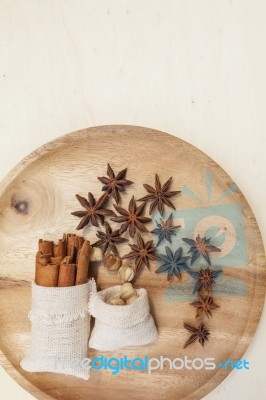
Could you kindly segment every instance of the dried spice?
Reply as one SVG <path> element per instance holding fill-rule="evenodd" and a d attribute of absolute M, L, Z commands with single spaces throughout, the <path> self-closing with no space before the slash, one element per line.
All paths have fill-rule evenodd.
<path fill-rule="evenodd" d="M 117 256 L 118 255 L 118 251 L 116 245 L 116 244 L 123 243 L 128 241 L 128 239 L 121 237 L 120 231 L 118 230 L 112 231 L 112 229 L 109 224 L 106 221 L 104 224 L 105 228 L 105 232 L 99 231 L 98 230 L 96 236 L 101 240 L 99 240 L 92 245 L 95 247 L 101 247 L 102 249 L 103 254 L 105 254 L 108 248 Z"/>
<path fill-rule="evenodd" d="M 111 210 L 103 208 L 108 200 L 108 194 L 106 193 L 104 194 L 96 201 L 92 193 L 88 193 L 88 200 L 80 195 L 76 194 L 77 199 L 81 205 L 81 206 L 85 208 L 85 211 L 80 211 L 72 212 L 71 214 L 78 217 L 82 219 L 76 229 L 79 230 L 84 228 L 90 222 L 95 226 L 99 227 L 99 221 L 103 226 L 104 220 L 106 216 L 115 216 L 115 213 Z"/>
<path fill-rule="evenodd" d="M 94 248 L 92 247 L 90 255 L 90 261 L 93 262 L 97 262 L 102 261 L 103 257 L 102 250 L 99 248 L 94 247 Z"/>
<path fill-rule="evenodd" d="M 102 188 L 102 190 L 108 192 L 106 193 L 111 194 L 117 205 L 119 202 L 121 197 L 119 192 L 123 192 L 125 190 L 125 186 L 131 185 L 133 182 L 126 179 L 125 178 L 127 172 L 127 168 L 126 168 L 121 171 L 116 175 L 115 174 L 109 163 L 108 162 L 107 169 L 107 173 L 108 177 L 98 177 L 98 180 L 104 184 Z"/>
<path fill-rule="evenodd" d="M 103 259 L 103 264 L 108 270 L 113 271 L 117 270 L 120 268 L 122 260 L 121 259 L 119 256 L 112 253 L 110 253 L 106 255 L 105 256 Z"/>
<path fill-rule="evenodd" d="M 133 195 L 128 205 L 128 211 L 118 205 L 113 204 L 116 210 L 122 216 L 116 216 L 110 219 L 115 222 L 122 223 L 120 230 L 121 234 L 129 229 L 129 235 L 133 238 L 135 234 L 137 229 L 143 232 L 148 232 L 148 230 L 143 223 L 151 222 L 151 218 L 142 216 L 142 214 L 145 208 L 145 203 L 137 207 L 136 202 Z"/>
<path fill-rule="evenodd" d="M 150 216 L 157 207 L 161 215 L 164 211 L 164 205 L 167 205 L 173 209 L 175 209 L 174 204 L 168 199 L 171 197 L 180 193 L 180 191 L 169 191 L 170 186 L 172 181 L 172 177 L 170 177 L 162 186 L 158 175 L 156 172 L 155 177 L 155 188 L 147 184 L 143 185 L 149 194 L 137 200 L 142 201 L 146 204 L 151 201 L 149 212 Z"/>
<path fill-rule="evenodd" d="M 126 304 L 121 298 L 112 298 L 114 299 L 109 299 L 107 302 L 107 304 L 118 306 L 122 306 Z"/>
<path fill-rule="evenodd" d="M 206 237 L 201 238 L 199 234 L 196 238 L 196 241 L 186 238 L 182 238 L 183 241 L 191 246 L 191 247 L 188 253 L 192 253 L 191 264 L 191 265 L 202 255 L 209 265 L 211 265 L 211 262 L 209 257 L 209 253 L 212 252 L 219 252 L 222 250 L 214 246 L 210 245 L 211 238 L 207 239 L 206 238 Z"/>
<path fill-rule="evenodd" d="M 36 255 L 35 274 L 35 283 L 40 286 L 51 287 L 63 287 L 83 284 L 87 282 L 88 276 L 91 247 L 89 241 L 72 233 L 63 234 L 63 238 L 58 240 L 58 245 L 51 241 L 40 239 L 38 243 L 38 251 Z"/>
<path fill-rule="evenodd" d="M 222 270 L 216 270 L 218 271 L 210 270 L 209 267 L 204 270 L 202 269 L 201 268 L 199 272 L 188 270 L 189 274 L 196 280 L 196 283 L 194 288 L 193 293 L 198 292 L 202 291 L 200 290 L 205 290 L 209 292 L 212 291 L 213 284 L 215 284 L 215 280 L 222 272 Z"/>
<path fill-rule="evenodd" d="M 120 297 L 123 301 L 127 301 L 130 297 L 138 295 L 135 289 L 133 287 L 131 283 L 127 282 L 122 285 L 121 284 L 120 293 Z"/>
<path fill-rule="evenodd" d="M 172 243 L 171 235 L 172 236 L 176 236 L 175 230 L 176 230 L 182 226 L 180 225 L 173 226 L 173 218 L 172 213 L 171 213 L 168 219 L 164 221 L 165 220 L 160 219 L 160 224 L 157 220 L 156 222 L 157 226 L 153 231 L 150 232 L 158 236 L 158 240 L 156 245 L 159 246 L 159 245 L 164 239 L 170 243 Z"/>
<path fill-rule="evenodd" d="M 188 271 L 187 260 L 191 257 L 185 256 L 187 257 L 183 257 L 182 254 L 183 252 L 181 247 L 177 249 L 174 254 L 171 250 L 167 245 L 165 248 L 166 253 L 165 255 L 157 254 L 157 258 L 161 261 L 162 261 L 162 265 L 154 272 L 159 273 L 168 272 L 167 278 L 168 282 L 172 277 L 174 275 L 179 279 L 181 279 L 181 272 L 184 271 Z"/>
<path fill-rule="evenodd" d="M 123 283 L 132 281 L 133 280 L 135 275 L 135 271 L 133 267 L 131 265 L 127 264 L 125 264 L 119 269 L 118 273 L 120 277 L 123 282 Z"/>
<path fill-rule="evenodd" d="M 149 260 L 156 260 L 156 252 L 155 254 L 156 248 L 155 249 L 154 244 L 153 240 L 145 242 L 144 241 L 140 234 L 138 234 L 137 243 L 138 244 L 129 244 L 129 245 L 132 250 L 133 251 L 125 255 L 122 259 L 135 259 L 135 267 L 136 271 L 141 267 L 142 263 L 147 266 L 148 269 L 150 266 Z"/>
<path fill-rule="evenodd" d="M 208 339 L 209 341 L 208 337 L 210 334 L 209 330 L 207 329 L 203 323 L 201 323 L 198 327 L 194 327 L 186 323 L 184 323 L 184 327 L 191 333 L 191 335 L 185 344 L 184 347 L 185 348 L 198 340 L 201 345 L 204 346 L 205 343 Z"/>
<path fill-rule="evenodd" d="M 191 305 L 196 308 L 196 317 L 194 318 L 197 318 L 203 314 L 205 314 L 208 318 L 212 316 L 212 310 L 213 310 L 220 307 L 220 306 L 214 303 L 214 301 L 213 297 L 208 295 L 209 296 L 204 297 L 200 295 L 199 296 L 198 301 L 193 302 Z"/>

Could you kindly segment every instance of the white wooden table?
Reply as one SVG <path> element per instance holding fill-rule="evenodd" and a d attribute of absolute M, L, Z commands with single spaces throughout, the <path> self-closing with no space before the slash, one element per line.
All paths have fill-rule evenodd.
<path fill-rule="evenodd" d="M 224 168 L 239 186 L 249 201 L 256 216 L 266 244 L 266 214 L 264 206 L 266 199 L 265 179 L 266 161 L 266 116 L 265 112 L 266 88 L 265 2 L 261 0 L 156 0 L 100 0 L 54 0 L 7 0 L 0 3 L 0 178 L 2 179 L 13 166 L 38 146 L 64 133 L 91 126 L 107 124 L 126 124 L 146 126 L 174 134 L 203 150 Z M 235 371 L 205 399 L 211 400 L 240 398 L 262 400 L 266 398 L 265 372 L 266 366 L 265 334 L 266 330 L 266 311 L 264 311 L 259 327 L 245 357 L 250 363 L 251 371 Z M 2 399 L 27 400 L 34 398 L 21 388 L 0 369 L 0 394 Z"/>

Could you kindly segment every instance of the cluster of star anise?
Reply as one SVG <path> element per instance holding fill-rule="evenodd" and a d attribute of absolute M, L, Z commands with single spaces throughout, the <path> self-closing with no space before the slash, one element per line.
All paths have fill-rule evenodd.
<path fill-rule="evenodd" d="M 211 265 L 211 260 L 208 253 L 215 252 L 220 252 L 220 249 L 210 244 L 211 240 L 197 235 L 196 240 L 185 238 L 181 239 L 191 247 L 185 257 L 181 246 L 174 253 L 167 245 L 165 248 L 165 254 L 157 254 L 157 257 L 161 264 L 156 273 L 167 273 L 167 279 L 171 280 L 174 275 L 181 281 L 181 273 L 186 272 L 195 279 L 195 284 L 193 293 L 197 293 L 198 299 L 191 304 L 196 310 L 196 318 L 207 316 L 209 319 L 212 315 L 212 311 L 219 307 L 214 301 L 212 294 L 216 278 L 222 273 L 221 269 L 216 271 L 209 268 Z M 191 334 L 184 347 L 186 347 L 198 340 L 204 346 L 205 341 L 208 340 L 209 331 L 201 321 L 200 326 L 196 327 L 184 323 L 184 326 Z M 190 266 L 200 258 L 201 256 L 208 263 L 208 267 L 204 269 L 201 268 L 198 272 L 194 271 L 187 265 L 190 259 Z M 170 230 L 167 234 L 170 242 L 173 231 Z M 171 215 L 169 221 L 163 222 L 159 225 L 170 223 Z M 159 242 L 161 237 L 159 233 Z M 157 230 L 159 226 L 157 222 Z"/>
<path fill-rule="evenodd" d="M 215 271 L 209 268 L 212 264 L 208 253 L 221 251 L 216 247 L 210 244 L 211 238 L 197 236 L 195 240 L 187 238 L 182 239 L 190 248 L 187 255 L 183 255 L 183 250 L 180 246 L 176 251 L 172 251 L 169 246 L 165 246 L 165 254 L 156 254 L 156 248 L 152 239 L 145 242 L 140 232 L 149 232 L 145 224 L 152 222 L 151 218 L 143 215 L 147 204 L 150 203 L 149 213 L 150 215 L 157 209 L 162 216 L 166 206 L 176 209 L 170 198 L 180 193 L 180 191 L 170 191 L 171 177 L 162 185 L 156 172 L 155 177 L 155 183 L 154 188 L 148 184 L 143 185 L 148 194 L 136 201 L 133 195 L 126 209 L 119 205 L 122 199 L 121 195 L 132 182 L 126 179 L 127 168 L 115 174 L 109 163 L 107 169 L 107 176 L 97 178 L 103 185 L 102 190 L 105 192 L 97 201 L 90 192 L 87 199 L 77 194 L 76 198 L 84 209 L 71 214 L 82 219 L 76 229 L 82 229 L 89 224 L 99 227 L 99 223 L 105 227 L 105 232 L 97 231 L 98 240 L 92 246 L 102 247 L 103 255 L 108 249 L 118 256 L 117 244 L 128 242 L 128 239 L 122 236 L 126 231 L 133 240 L 137 234 L 136 243 L 129 244 L 131 251 L 121 259 L 135 259 L 135 271 L 139 270 L 143 264 L 150 268 L 150 261 L 159 260 L 160 266 L 155 273 L 167 273 L 167 279 L 171 280 L 175 275 L 180 281 L 182 272 L 186 272 L 195 279 L 195 285 L 193 293 L 197 293 L 198 299 L 191 304 L 196 310 L 196 318 L 211 317 L 212 311 L 219 307 L 214 301 L 212 294 L 216 278 L 221 274 L 221 270 Z M 152 232 L 158 237 L 157 246 L 164 241 L 172 242 L 172 237 L 176 235 L 175 231 L 181 227 L 178 225 L 174 225 L 171 213 L 167 220 L 156 221 L 157 226 Z M 202 321 L 198 327 L 194 327 L 188 324 L 183 325 L 191 334 L 184 347 L 188 346 L 198 340 L 203 347 L 210 333 Z M 208 267 L 197 272 L 192 270 L 187 264 L 190 259 L 190 266 L 201 257 L 208 263 Z M 105 217 L 110 217 L 111 221 L 120 224 L 120 229 L 113 230 Z M 106 206 L 110 197 L 114 199 L 114 208 L 117 214 Z M 137 206 L 137 201 L 143 202 Z"/>
<path fill-rule="evenodd" d="M 188 272 L 196 281 L 193 293 L 197 293 L 198 299 L 191 304 L 196 310 L 195 318 L 207 316 L 207 318 L 211 318 L 213 310 L 221 307 L 215 303 L 213 296 L 213 286 L 217 277 L 222 274 L 222 270 L 215 271 L 209 268 L 211 264 L 209 252 L 217 252 L 221 250 L 216 247 L 210 245 L 210 239 L 202 238 L 198 235 L 195 240 L 184 238 L 182 240 L 190 246 L 189 254 L 190 252 L 192 254 L 191 261 L 191 265 L 201 256 L 206 260 L 209 265 L 206 269 L 201 269 L 197 272 L 190 270 Z M 184 346 L 184 348 L 197 341 L 203 346 L 208 339 L 210 332 L 202 321 L 197 327 L 192 326 L 184 322 L 184 326 L 191 334 Z"/>
<path fill-rule="evenodd" d="M 149 194 L 137 200 L 143 202 L 138 206 L 134 196 L 133 195 L 126 209 L 119 205 L 121 198 L 121 193 L 125 191 L 126 187 L 134 183 L 126 179 L 127 168 L 125 168 L 116 175 L 109 163 L 107 166 L 107 176 L 101 177 L 97 179 L 105 185 L 101 188 L 105 192 L 97 201 L 90 192 L 87 199 L 77 194 L 76 197 L 84 210 L 72 212 L 72 215 L 82 218 L 76 229 L 82 229 L 90 223 L 98 228 L 100 222 L 100 224 L 105 226 L 105 232 L 98 230 L 96 236 L 100 239 L 92 245 L 101 247 L 104 254 L 108 249 L 118 256 L 118 250 L 116 245 L 129 240 L 122 236 L 126 231 L 133 240 L 137 232 L 137 242 L 129 245 L 132 251 L 124 256 L 123 259 L 135 259 L 135 269 L 138 270 L 143 264 L 149 268 L 151 260 L 156 260 L 156 249 L 153 240 L 145 242 L 139 232 L 149 232 L 145 224 L 152 222 L 151 218 L 143 215 L 147 204 L 150 203 L 149 215 L 156 209 L 162 214 L 166 205 L 174 209 L 175 207 L 170 198 L 180 193 L 180 191 L 170 191 L 169 189 L 173 178 L 169 178 L 162 186 L 158 174 L 155 174 L 155 188 L 145 183 L 143 186 Z M 172 214 L 167 221 L 161 220 L 161 224 L 157 223 L 157 228 L 152 233 L 159 236 L 157 246 L 160 241 L 165 239 L 171 242 L 171 236 L 175 234 L 174 230 L 180 227 L 172 224 Z M 120 224 L 120 228 L 113 231 L 109 223 L 104 220 L 109 216 L 112 221 Z M 106 208 L 109 197 L 113 197 L 115 202 L 113 205 L 117 214 L 112 210 Z"/>
<path fill-rule="evenodd" d="M 170 280 L 174 275 L 181 281 L 181 273 L 186 272 L 195 279 L 195 284 L 193 293 L 197 293 L 198 299 L 191 304 L 196 310 L 196 318 L 207 316 L 209 319 L 212 315 L 212 311 L 219 307 L 214 301 L 212 294 L 216 278 L 222 273 L 222 270 L 213 270 L 209 268 L 211 261 L 209 255 L 210 252 L 218 252 L 221 250 L 210 244 L 211 239 L 202 238 L 198 235 L 195 240 L 184 238 L 182 240 L 190 246 L 187 257 L 183 255 L 183 250 L 180 246 L 174 253 L 167 245 L 165 248 L 165 254 L 157 254 L 157 257 L 161 263 L 160 267 L 155 271 L 158 273 L 167 273 L 167 279 Z M 194 327 L 188 324 L 184 324 L 184 326 L 191 334 L 184 347 L 186 347 L 198 340 L 201 344 L 203 346 L 209 335 L 209 331 L 201 321 L 199 327 Z M 202 256 L 205 259 L 209 266 L 205 269 L 201 269 L 197 272 L 192 270 L 187 264 L 190 259 L 190 265 L 191 265 Z"/>

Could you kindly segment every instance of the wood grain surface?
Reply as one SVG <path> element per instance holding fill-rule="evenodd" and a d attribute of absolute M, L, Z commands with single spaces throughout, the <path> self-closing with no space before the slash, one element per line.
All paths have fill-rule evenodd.
<path fill-rule="evenodd" d="M 101 185 L 96 176 L 104 176 L 108 162 L 118 171 L 128 166 L 128 179 L 135 181 L 122 196 L 122 204 L 126 207 L 131 196 L 141 197 L 146 194 L 142 183 L 154 184 L 154 173 L 158 172 L 163 183 L 173 175 L 173 190 L 183 190 L 173 201 L 178 212 L 189 210 L 198 214 L 199 210 L 211 208 L 219 197 L 223 206 L 241 205 L 241 217 L 238 221 L 244 232 L 245 243 L 240 243 L 247 254 L 247 262 L 242 264 L 224 265 L 226 247 L 219 256 L 224 273 L 217 301 L 220 307 L 211 320 L 205 321 L 211 332 L 210 340 L 203 349 L 198 343 L 185 349 L 182 348 L 189 335 L 183 327 L 184 322 L 195 323 L 193 308 L 178 295 L 179 285 L 184 288 L 184 299 L 188 298 L 191 283 L 185 273 L 180 284 L 176 279 L 169 283 L 164 275 L 154 274 L 158 266 L 154 262 L 149 270 L 143 267 L 134 281 L 135 287 L 144 287 L 148 290 L 152 312 L 159 331 L 159 338 L 157 342 L 148 346 L 123 349 L 112 354 L 90 351 L 90 358 L 100 355 L 119 357 L 126 355 L 131 358 L 145 356 L 174 358 L 178 357 L 201 358 L 213 357 L 219 361 L 241 359 L 253 336 L 260 318 L 264 300 L 266 279 L 264 250 L 259 230 L 253 213 L 240 190 L 232 189 L 232 180 L 215 162 L 191 145 L 170 135 L 145 128 L 129 126 L 102 126 L 68 134 L 42 147 L 23 160 L 2 182 L 0 190 L 0 248 L 1 252 L 0 279 L 1 363 L 10 375 L 22 386 L 39 399 L 58 399 L 62 400 L 99 399 L 200 399 L 220 383 L 231 370 L 217 369 L 210 371 L 170 370 L 166 367 L 149 374 L 145 371 L 123 371 L 113 376 L 110 371 L 93 371 L 90 380 L 86 382 L 70 377 L 47 373 L 28 373 L 22 370 L 19 363 L 29 345 L 30 339 L 30 326 L 27 316 L 30 306 L 30 282 L 34 276 L 34 258 L 39 238 L 56 239 L 66 232 L 74 232 L 79 220 L 70 213 L 81 208 L 75 197 L 76 192 L 85 197 L 89 190 L 97 197 L 101 194 Z M 90 275 L 96 278 L 98 290 L 120 283 L 117 274 L 105 270 L 101 265 L 93 264 L 90 268 Z M 89 227 L 83 230 L 83 235 L 93 243 L 96 238 L 96 228 Z M 235 239 L 228 231 L 227 250 Z M 120 245 L 121 254 L 128 252 L 128 245 Z M 211 189 L 206 184 L 206 176 L 212 176 Z M 232 292 L 228 291 L 227 283 L 234 282 Z M 169 288 L 178 296 L 171 299 Z M 226 226 L 220 226 L 226 238 Z M 217 216 L 210 214 L 214 224 Z M 189 195 L 188 188 L 193 188 L 193 194 Z M 219 266 L 219 258 L 212 260 Z M 240 292 L 235 282 L 240 282 Z"/>

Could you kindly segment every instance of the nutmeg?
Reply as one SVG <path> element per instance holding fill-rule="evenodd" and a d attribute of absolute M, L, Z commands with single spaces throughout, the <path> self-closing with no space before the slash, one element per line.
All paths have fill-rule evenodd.
<path fill-rule="evenodd" d="M 131 297 L 137 294 L 131 283 L 127 283 L 129 282 L 122 284 L 120 291 L 120 298 L 126 301 Z"/>
<path fill-rule="evenodd" d="M 112 298 L 114 299 L 109 299 L 107 302 L 107 304 L 114 305 L 116 305 L 120 306 L 125 305 L 125 302 L 120 298 Z"/>
<path fill-rule="evenodd" d="M 132 281 L 134 278 L 135 272 L 132 266 L 128 264 L 126 264 L 120 268 L 118 272 L 121 279 L 124 283 Z"/>
<path fill-rule="evenodd" d="M 121 265 L 121 259 L 120 257 L 115 255 L 111 253 L 107 255 L 106 255 L 103 260 L 103 263 L 106 268 L 111 271 L 117 270 Z"/>
<path fill-rule="evenodd" d="M 90 261 L 95 262 L 103 261 L 102 260 L 103 256 L 102 251 L 101 249 L 96 247 L 92 247 L 90 253 Z"/>
<path fill-rule="evenodd" d="M 129 305 L 136 301 L 139 296 L 137 294 L 132 296 L 126 301 L 126 305 Z"/>

